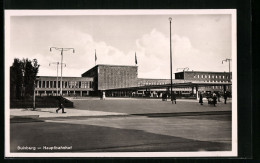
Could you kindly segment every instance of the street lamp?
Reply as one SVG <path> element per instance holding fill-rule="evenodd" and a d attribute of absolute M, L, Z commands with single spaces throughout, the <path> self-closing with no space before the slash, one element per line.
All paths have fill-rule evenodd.
<path fill-rule="evenodd" d="M 58 67 L 60 63 L 58 62 L 53 62 L 48 64 L 50 65 L 48 66 L 51 66 L 51 64 L 56 64 L 57 66 L 57 77 L 56 86 L 57 90 L 55 91 L 57 91 L 56 96 L 58 96 Z M 66 68 L 66 63 L 65 66 Z M 63 62 L 63 64 L 64 64 L 64 63 Z"/>
<path fill-rule="evenodd" d="M 51 53 L 52 49 L 54 49 L 60 51 L 61 51 L 61 79 L 60 84 L 61 86 L 60 95 L 62 95 L 62 86 L 63 88 L 62 79 L 62 72 L 63 58 L 63 52 L 66 51 L 73 50 L 73 53 L 75 53 L 75 49 L 73 48 L 65 48 L 51 47 L 50 50 Z"/>
<path fill-rule="evenodd" d="M 24 78 L 25 74 L 25 71 L 26 70 L 22 69 L 22 85 L 21 96 L 24 97 L 24 90 L 25 92 L 24 84 L 24 80 L 25 76 Z"/>
<path fill-rule="evenodd" d="M 230 65 L 231 59 L 226 58 L 226 60 L 222 60 L 222 65 L 224 61 L 225 62 L 229 62 L 229 82 L 231 82 L 231 78 L 230 69 Z"/>
<path fill-rule="evenodd" d="M 169 17 L 170 27 L 170 70 L 171 84 L 171 100 L 173 105 L 173 97 L 172 94 L 173 96 L 172 91 L 172 50 L 171 35 L 171 23 L 172 19 L 173 18 Z"/>
<path fill-rule="evenodd" d="M 35 93 L 36 81 L 34 81 L 33 90 L 33 110 L 37 109 L 36 108 L 35 101 Z"/>

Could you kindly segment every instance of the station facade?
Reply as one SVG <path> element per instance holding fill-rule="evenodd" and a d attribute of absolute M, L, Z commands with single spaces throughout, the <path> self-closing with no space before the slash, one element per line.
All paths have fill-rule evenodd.
<path fill-rule="evenodd" d="M 169 86 L 165 86 L 171 83 L 170 79 L 158 79 L 138 78 L 138 67 L 136 66 L 107 65 L 97 65 L 82 74 L 81 77 L 62 77 L 62 90 L 63 96 L 100 96 L 104 92 L 106 92 L 106 96 L 143 96 L 149 94 L 150 97 L 159 97 L 165 92 L 169 92 Z M 203 83 L 220 83 L 220 84 L 216 86 L 200 86 L 196 91 L 205 92 L 223 92 L 223 86 L 221 86 L 221 83 L 224 83 L 232 82 L 231 74 L 224 72 L 215 72 L 193 71 L 175 72 L 175 79 L 173 79 L 173 83 L 194 83 L 198 82 Z M 36 95 L 56 95 L 60 93 L 60 78 L 47 76 L 39 76 L 36 83 Z M 188 95 L 196 93 L 193 87 L 187 86 L 180 87 L 173 87 L 173 91 L 178 95 Z M 149 89 L 149 86 L 161 86 L 161 87 Z M 224 89 L 231 91 L 231 86 L 228 86 Z M 146 90 L 143 88 L 147 86 Z"/>

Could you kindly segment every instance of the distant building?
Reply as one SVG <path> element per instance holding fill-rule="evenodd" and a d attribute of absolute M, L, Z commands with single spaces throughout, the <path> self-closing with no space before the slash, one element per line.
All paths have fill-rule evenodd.
<path fill-rule="evenodd" d="M 198 71 L 182 71 L 184 72 L 179 72 L 175 73 L 175 79 L 181 79 L 187 82 L 191 81 L 192 82 L 196 82 L 213 83 L 225 83 L 232 82 L 232 73 L 229 74 L 228 72 L 216 72 Z M 206 87 L 202 87 L 201 86 L 200 91 L 223 91 L 223 86 L 210 86 Z M 231 86 L 227 86 L 226 89 L 229 91 L 231 91 Z"/>
<path fill-rule="evenodd" d="M 74 95 L 81 96 L 88 96 L 90 91 L 93 91 L 93 78 L 81 77 L 62 77 L 62 89 L 63 95 L 68 96 L 76 96 Z M 57 95 L 57 87 L 58 89 L 58 95 L 60 92 L 61 85 L 59 76 L 58 81 L 57 83 L 57 77 L 44 76 L 40 76 L 37 78 L 35 90 L 36 91 L 36 95 L 41 95 L 45 96 L 46 95 L 48 96 L 53 95 Z"/>

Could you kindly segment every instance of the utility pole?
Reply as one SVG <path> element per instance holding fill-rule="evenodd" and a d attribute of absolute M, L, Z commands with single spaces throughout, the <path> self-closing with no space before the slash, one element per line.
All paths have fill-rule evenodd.
<path fill-rule="evenodd" d="M 173 18 L 169 17 L 170 25 L 170 70 L 171 84 L 171 100 L 173 105 L 173 97 L 172 94 L 173 96 L 172 91 L 172 50 L 171 35 L 171 23 L 172 19 Z"/>
<path fill-rule="evenodd" d="M 62 90 L 63 86 L 62 81 L 62 72 L 63 58 L 63 52 L 66 51 L 73 50 L 73 53 L 75 53 L 75 49 L 73 48 L 65 48 L 51 47 L 50 50 L 51 52 L 53 48 L 54 49 L 60 51 L 61 51 L 61 78 L 60 85 L 61 87 L 60 94 L 62 97 Z"/>
<path fill-rule="evenodd" d="M 58 70 L 59 68 L 58 67 L 60 63 L 58 62 L 53 62 L 48 64 L 50 65 L 48 66 L 51 66 L 51 64 L 56 64 L 57 66 L 57 76 L 56 85 L 57 91 L 56 89 L 57 93 L 56 91 L 56 96 L 58 96 Z M 65 66 L 66 68 L 66 65 L 67 64 L 63 63 Z"/>
<path fill-rule="evenodd" d="M 33 110 L 37 109 L 36 108 L 36 99 L 35 95 L 36 97 L 35 92 L 36 84 L 39 80 L 39 79 L 37 76 L 34 82 L 33 89 L 34 93 L 33 91 Z"/>
<path fill-rule="evenodd" d="M 222 60 L 222 65 L 224 61 L 225 62 L 229 62 L 229 82 L 231 82 L 231 76 L 230 67 L 230 63 L 232 60 L 233 59 L 226 58 L 226 60 Z"/>

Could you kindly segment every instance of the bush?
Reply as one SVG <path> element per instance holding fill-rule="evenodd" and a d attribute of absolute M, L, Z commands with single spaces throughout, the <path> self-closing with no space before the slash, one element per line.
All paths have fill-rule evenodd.
<path fill-rule="evenodd" d="M 39 97 L 41 96 L 36 96 L 36 103 L 35 101 L 36 108 L 54 108 L 58 107 L 58 98 L 60 97 L 54 96 L 45 96 Z M 33 97 L 30 97 L 19 100 L 11 99 L 10 104 L 10 108 L 33 108 Z M 67 99 L 63 97 L 61 98 L 64 98 L 64 107 L 71 108 L 73 108 L 73 102 L 72 102 Z"/>

